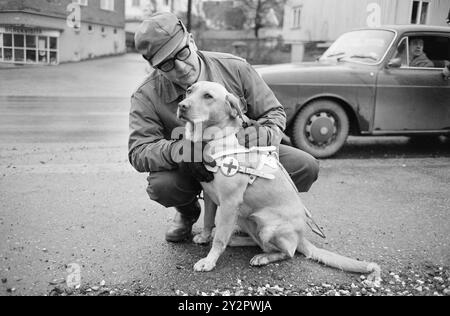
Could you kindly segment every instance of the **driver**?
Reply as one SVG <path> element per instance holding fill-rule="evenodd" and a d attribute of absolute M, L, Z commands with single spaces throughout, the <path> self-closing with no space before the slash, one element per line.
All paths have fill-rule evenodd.
<path fill-rule="evenodd" d="M 410 62 L 409 65 L 411 67 L 425 67 L 432 68 L 434 67 L 434 63 L 429 59 L 428 58 L 424 52 L 424 42 L 422 38 L 411 38 L 409 49 Z"/>

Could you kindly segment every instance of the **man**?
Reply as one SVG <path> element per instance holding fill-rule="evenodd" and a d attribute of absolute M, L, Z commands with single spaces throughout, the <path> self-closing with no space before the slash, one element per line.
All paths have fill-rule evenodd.
<path fill-rule="evenodd" d="M 192 225 L 197 221 L 201 210 L 197 197 L 201 191 L 200 182 L 211 182 L 214 175 L 206 170 L 203 163 L 183 160 L 180 162 L 180 153 L 188 146 L 187 141 L 173 137 L 173 131 L 183 125 L 176 115 L 178 105 L 183 99 L 187 88 L 198 81 L 214 81 L 222 84 L 231 92 L 241 99 L 246 116 L 251 119 L 251 126 L 241 130 L 237 135 L 241 144 L 256 143 L 279 146 L 280 160 L 301 192 L 306 192 L 317 179 L 319 170 L 318 161 L 310 155 L 294 148 L 279 144 L 286 122 L 285 111 L 272 92 L 255 71 L 246 61 L 233 55 L 198 51 L 192 36 L 178 18 L 170 13 L 157 13 L 142 23 L 135 36 L 136 48 L 150 64 L 155 69 L 131 97 L 129 153 L 129 160 L 137 171 L 149 173 L 147 191 L 151 199 L 166 207 L 175 207 L 177 212 L 172 224 L 166 234 L 166 240 L 172 242 L 182 241 L 191 235 Z"/>
<path fill-rule="evenodd" d="M 429 67 L 433 68 L 434 66 L 433 62 L 430 60 L 428 58 L 424 52 L 424 43 L 423 39 L 419 38 L 411 38 L 409 49 L 410 61 L 409 67 Z"/>

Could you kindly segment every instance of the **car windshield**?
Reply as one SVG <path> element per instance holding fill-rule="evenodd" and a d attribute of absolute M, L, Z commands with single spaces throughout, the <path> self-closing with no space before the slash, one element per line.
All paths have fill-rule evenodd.
<path fill-rule="evenodd" d="M 340 61 L 345 59 L 347 61 L 358 62 L 370 64 L 376 64 L 380 62 L 393 39 L 395 35 L 394 32 L 385 30 L 360 30 L 346 33 L 339 37 L 323 55 L 320 59 L 321 61 L 328 60 L 335 60 Z"/>

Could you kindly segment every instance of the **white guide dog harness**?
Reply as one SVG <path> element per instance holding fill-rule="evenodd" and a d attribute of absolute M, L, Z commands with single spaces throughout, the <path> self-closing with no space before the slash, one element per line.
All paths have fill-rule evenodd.
<path fill-rule="evenodd" d="M 249 175 L 249 184 L 252 185 L 258 177 L 261 178 L 271 180 L 275 179 L 275 175 L 270 173 L 263 172 L 262 170 L 264 166 L 268 166 L 275 171 L 279 169 L 284 173 L 286 177 L 290 182 L 293 188 L 298 192 L 298 190 L 288 173 L 279 161 L 275 146 L 268 147 L 253 147 L 249 149 L 243 148 L 239 148 L 222 151 L 211 155 L 212 158 L 216 163 L 215 167 L 205 165 L 206 169 L 211 172 L 216 173 L 220 170 L 225 176 L 230 177 L 240 173 Z M 256 169 L 241 166 L 239 162 L 236 158 L 230 156 L 237 154 L 244 154 L 246 153 L 261 153 L 258 165 Z M 322 229 L 314 220 L 310 211 L 304 206 L 305 213 L 307 218 L 306 222 L 313 232 L 325 239 L 326 237 Z"/>
<path fill-rule="evenodd" d="M 270 180 L 275 179 L 275 174 L 264 172 L 262 170 L 264 166 L 268 166 L 272 169 L 277 170 L 279 167 L 279 163 L 277 157 L 275 156 L 276 148 L 274 145 L 269 147 L 253 147 L 249 149 L 243 148 L 239 148 L 227 150 L 213 154 L 211 157 L 216 163 L 216 167 L 206 166 L 206 167 L 210 172 L 216 173 L 220 170 L 226 177 L 231 177 L 239 173 L 250 175 L 249 183 L 253 184 L 258 177 Z M 260 153 L 259 162 L 257 168 L 255 169 L 242 166 L 237 159 L 230 156 L 237 154 L 245 154 L 247 153 Z"/>

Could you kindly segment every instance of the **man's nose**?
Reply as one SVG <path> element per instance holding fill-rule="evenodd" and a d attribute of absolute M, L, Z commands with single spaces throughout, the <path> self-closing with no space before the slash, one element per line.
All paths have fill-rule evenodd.
<path fill-rule="evenodd" d="M 185 63 L 184 62 L 177 59 L 176 58 L 174 62 L 176 71 L 183 71 L 185 66 Z"/>

